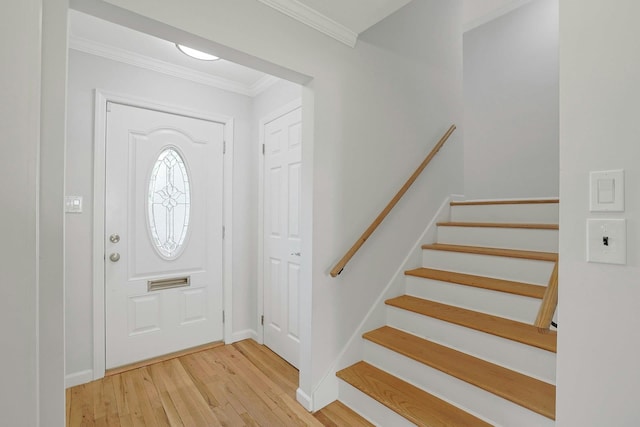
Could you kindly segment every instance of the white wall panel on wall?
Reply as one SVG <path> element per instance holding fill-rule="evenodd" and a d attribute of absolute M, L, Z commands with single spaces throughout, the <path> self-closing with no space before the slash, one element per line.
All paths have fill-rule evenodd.
<path fill-rule="evenodd" d="M 640 57 L 638 53 L 640 3 L 635 0 L 622 0 L 611 3 L 598 0 L 561 0 L 560 5 L 560 86 L 560 201 L 559 331 L 558 335 L 557 420 L 558 426 L 636 426 L 640 417 L 637 392 L 640 387 L 640 370 L 638 366 L 640 313 L 638 309 L 640 266 L 640 229 L 637 222 L 640 217 L 640 165 L 638 102 L 640 95 Z M 587 218 L 627 218 L 627 266 L 586 263 Z M 625 211 L 621 213 L 589 213 L 589 171 L 625 169 Z"/>
<path fill-rule="evenodd" d="M 0 288 L 0 334 L 3 338 L 2 369 L 0 387 L 0 410 L 3 424 L 15 426 L 36 426 L 38 414 L 38 336 L 37 332 L 38 312 L 38 257 L 37 234 L 38 166 L 40 107 L 41 52 L 40 47 L 42 2 L 35 0 L 3 3 L 3 12 L 0 18 L 0 52 L 4 59 L 0 74 L 0 128 L 4 153 L 0 158 L 3 181 L 0 187 L 0 196 L 2 200 L 2 235 L 5 243 L 0 249 L 3 284 Z"/>
<path fill-rule="evenodd" d="M 558 0 L 535 0 L 508 14 L 465 33 L 464 38 L 465 168 L 465 195 L 469 198 L 557 197 L 559 184 L 558 145 L 558 72 Z"/>

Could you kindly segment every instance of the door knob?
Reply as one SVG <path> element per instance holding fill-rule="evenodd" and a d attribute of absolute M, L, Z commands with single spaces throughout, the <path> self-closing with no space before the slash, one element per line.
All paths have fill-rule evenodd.
<path fill-rule="evenodd" d="M 111 253 L 109 257 L 109 259 L 113 262 L 118 262 L 120 259 L 120 254 L 116 252 L 117 253 Z"/>
<path fill-rule="evenodd" d="M 118 243 L 120 240 L 120 236 L 117 234 L 112 234 L 111 236 L 110 234 L 109 240 L 113 243 Z"/>

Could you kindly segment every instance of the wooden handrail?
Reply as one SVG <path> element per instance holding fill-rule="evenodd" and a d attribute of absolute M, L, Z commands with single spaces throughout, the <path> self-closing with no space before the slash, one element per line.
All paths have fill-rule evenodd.
<path fill-rule="evenodd" d="M 534 325 L 542 332 L 549 330 L 557 306 L 558 298 L 558 261 L 556 261 L 548 286 L 546 290 Z"/>
<path fill-rule="evenodd" d="M 456 129 L 455 123 L 448 130 L 439 141 L 420 165 L 394 197 L 361 236 L 334 267 L 330 272 L 331 277 L 335 277 L 340 274 L 346 265 L 365 242 L 373 233 L 418 177 Z"/>

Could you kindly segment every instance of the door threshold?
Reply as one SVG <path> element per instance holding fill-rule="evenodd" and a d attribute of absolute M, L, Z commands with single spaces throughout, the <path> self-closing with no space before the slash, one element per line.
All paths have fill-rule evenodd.
<path fill-rule="evenodd" d="M 194 347 L 163 355 L 137 362 L 105 370 L 105 377 L 116 375 L 121 373 L 159 363 L 176 358 L 211 349 L 224 345 L 222 340 Z"/>

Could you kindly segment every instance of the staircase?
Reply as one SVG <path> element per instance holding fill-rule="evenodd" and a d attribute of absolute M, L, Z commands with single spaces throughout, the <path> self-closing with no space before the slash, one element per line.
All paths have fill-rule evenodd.
<path fill-rule="evenodd" d="M 436 243 L 423 245 L 422 267 L 405 272 L 405 294 L 386 301 L 386 325 L 363 334 L 363 360 L 338 372 L 340 400 L 377 425 L 393 427 L 414 425 L 435 427 L 472 426 L 538 427 L 555 425 L 555 373 L 556 331 L 541 332 L 533 325 L 557 258 L 558 236 L 558 200 L 513 200 L 489 202 L 451 202 L 449 222 L 438 223 Z"/>

